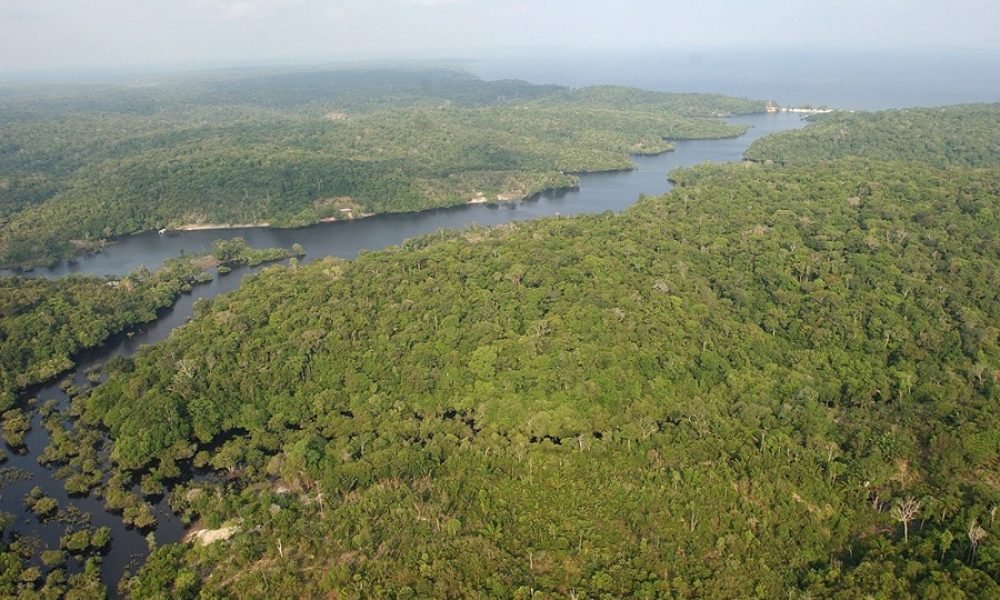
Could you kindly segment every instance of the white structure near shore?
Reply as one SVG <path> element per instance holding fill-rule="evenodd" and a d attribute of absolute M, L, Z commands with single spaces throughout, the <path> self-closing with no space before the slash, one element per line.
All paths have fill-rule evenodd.
<path fill-rule="evenodd" d="M 772 101 L 768 101 L 766 109 L 768 113 L 774 113 L 781 112 L 807 114 L 823 114 L 835 112 L 834 109 L 824 108 L 798 107 L 783 107 Z"/>

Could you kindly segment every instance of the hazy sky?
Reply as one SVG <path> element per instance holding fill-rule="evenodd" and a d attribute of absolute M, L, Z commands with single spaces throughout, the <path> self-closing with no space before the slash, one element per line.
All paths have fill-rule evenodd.
<path fill-rule="evenodd" d="M 1000 49 L 1000 0 L 393 0 L 0 0 L 0 71 L 133 65 L 210 64 L 233 62 L 429 57 L 472 57 L 487 50 L 550 47 L 582 50 L 714 47 L 724 46 L 985 49 Z"/>

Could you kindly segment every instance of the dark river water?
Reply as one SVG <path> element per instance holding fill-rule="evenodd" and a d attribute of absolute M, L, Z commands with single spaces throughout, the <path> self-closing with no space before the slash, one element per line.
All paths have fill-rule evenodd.
<path fill-rule="evenodd" d="M 648 157 L 634 157 L 635 170 L 581 175 L 579 189 L 549 192 L 529 200 L 496 206 L 472 205 L 424 212 L 379 216 L 351 222 L 332 223 L 297 229 L 280 230 L 260 228 L 186 232 L 163 235 L 145 233 L 127 238 L 99 253 L 48 269 L 37 269 L 32 275 L 54 277 L 72 273 L 123 275 L 143 265 L 154 270 L 167 258 L 208 249 L 215 238 L 242 236 L 253 247 L 289 247 L 296 242 L 303 246 L 307 254 L 304 261 L 330 256 L 353 258 L 362 250 L 373 250 L 400 243 L 405 239 L 447 228 L 461 228 L 472 224 L 493 225 L 548 216 L 624 210 L 642 194 L 656 195 L 668 191 L 667 173 L 676 168 L 708 161 L 725 162 L 740 160 L 747 145 L 762 135 L 804 126 L 800 117 L 791 113 L 734 117 L 730 122 L 748 125 L 752 128 L 740 138 L 720 140 L 678 141 L 674 152 Z M 113 543 L 104 560 L 103 575 L 112 595 L 123 574 L 138 565 L 148 552 L 147 534 L 151 533 L 157 544 L 180 541 L 185 526 L 161 503 L 157 505 L 158 526 L 151 532 L 141 532 L 124 527 L 118 516 L 104 511 L 101 500 L 93 497 L 72 498 L 67 495 L 61 482 L 36 460 L 49 441 L 38 412 L 34 411 L 31 430 L 27 438 L 27 453 L 16 455 L 10 451 L 4 467 L 16 467 L 33 475 L 30 480 L 16 482 L 2 489 L 0 509 L 17 516 L 16 531 L 40 537 L 48 548 L 58 548 L 59 537 L 65 533 L 65 526 L 57 523 L 43 525 L 23 507 L 22 498 L 36 485 L 58 501 L 62 510 L 72 505 L 91 515 L 91 527 L 111 527 Z M 210 298 L 237 288 L 243 276 L 255 270 L 243 268 L 196 287 L 192 293 L 181 296 L 174 306 L 161 312 L 159 320 L 117 337 L 78 358 L 78 367 L 67 377 L 84 386 L 86 371 L 118 355 L 130 356 L 144 345 L 156 343 L 190 318 L 196 298 Z M 52 383 L 30 392 L 41 404 L 54 398 L 62 407 L 69 401 L 57 383 Z"/>
<path fill-rule="evenodd" d="M 49 269 L 36 269 L 32 275 L 58 276 L 74 273 L 109 275 L 123 275 L 141 266 L 156 269 L 165 259 L 177 256 L 180 251 L 194 253 L 209 250 L 213 240 L 241 236 L 253 247 L 289 247 L 295 243 L 301 244 L 307 253 L 306 260 L 330 256 L 353 258 L 362 250 L 373 250 L 400 243 L 405 239 L 447 228 L 461 228 L 471 224 L 494 225 L 546 216 L 620 211 L 634 203 L 640 194 L 658 195 L 669 190 L 666 174 L 676 168 L 708 161 L 727 162 L 739 160 L 750 142 L 769 133 L 800 127 L 804 124 L 798 115 L 786 113 L 741 116 L 727 121 L 752 127 L 748 133 L 738 138 L 719 140 L 677 140 L 675 150 L 661 155 L 632 157 L 636 170 L 581 175 L 579 190 L 547 192 L 531 200 L 494 206 L 479 204 L 412 213 L 384 215 L 350 222 L 329 223 L 294 229 L 253 228 L 178 232 L 161 236 L 152 231 L 129 237 L 97 254 L 83 257 L 73 264 L 65 263 Z"/>

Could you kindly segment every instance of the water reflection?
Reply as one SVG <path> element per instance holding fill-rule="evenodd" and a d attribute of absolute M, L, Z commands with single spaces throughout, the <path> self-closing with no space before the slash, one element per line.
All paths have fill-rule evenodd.
<path fill-rule="evenodd" d="M 331 255 L 351 259 L 364 250 L 373 250 L 400 243 L 405 239 L 447 228 L 460 228 L 475 224 L 491 226 L 549 216 L 625 210 L 642 194 L 657 195 L 669 190 L 668 171 L 708 161 L 723 162 L 740 160 L 746 147 L 754 140 L 769 133 L 800 127 L 804 124 L 797 115 L 775 114 L 738 117 L 729 121 L 753 127 L 746 135 L 734 139 L 677 141 L 675 151 L 656 156 L 634 157 L 635 170 L 581 175 L 579 189 L 550 191 L 526 201 L 496 205 L 472 205 L 415 213 L 382 215 L 358 221 L 322 224 L 288 231 L 259 228 L 182 232 L 165 235 L 148 232 L 126 238 L 102 252 L 48 269 L 37 269 L 32 275 L 55 277 L 73 273 L 123 275 L 143 266 L 153 269 L 177 254 L 206 252 L 215 238 L 241 236 L 253 247 L 288 247 L 299 242 L 307 252 L 304 262 Z M 101 501 L 93 497 L 68 497 L 62 483 L 36 461 L 48 442 L 48 432 L 42 427 L 40 415 L 34 410 L 25 454 L 11 455 L 5 467 L 15 467 L 32 474 L 32 479 L 13 483 L 2 490 L 0 509 L 18 517 L 14 528 L 23 534 L 40 537 L 49 548 L 56 548 L 65 528 L 59 524 L 42 525 L 22 504 L 22 499 L 34 485 L 58 500 L 61 510 L 73 506 L 91 515 L 91 527 L 110 527 L 113 542 L 104 562 L 103 575 L 111 594 L 127 569 L 148 554 L 147 539 L 143 533 L 125 528 L 118 516 L 105 512 Z M 78 357 L 78 366 L 69 376 L 77 386 L 86 386 L 86 371 L 116 356 L 131 356 L 144 345 L 156 343 L 190 319 L 195 301 L 237 289 L 243 276 L 257 270 L 243 268 L 196 287 L 159 315 L 157 321 L 116 337 L 101 347 Z M 156 509 L 158 524 L 153 533 L 158 544 L 180 541 L 184 527 L 161 500 Z M 58 384 L 52 383 L 30 391 L 40 405 L 52 399 L 62 407 L 69 401 Z"/>
<path fill-rule="evenodd" d="M 547 216 L 620 211 L 633 204 L 641 194 L 658 195 L 671 189 L 666 174 L 676 168 L 706 162 L 728 162 L 740 160 L 747 146 L 754 140 L 770 133 L 801 127 L 804 123 L 798 115 L 780 113 L 742 116 L 728 121 L 751 126 L 750 132 L 738 138 L 719 140 L 685 140 L 676 142 L 676 150 L 661 155 L 634 157 L 635 170 L 581 175 L 579 189 L 550 191 L 529 200 L 495 205 L 468 205 L 422 212 L 381 215 L 363 220 L 321 224 L 295 229 L 249 228 L 179 232 L 163 235 L 147 232 L 127 237 L 98 254 L 82 257 L 72 263 L 64 263 L 50 269 L 38 269 L 32 274 L 51 277 L 75 273 L 123 275 L 141 266 L 156 269 L 166 259 L 176 256 L 181 252 L 204 253 L 215 239 L 241 236 L 253 247 L 289 247 L 295 243 L 301 244 L 308 254 L 306 261 L 327 256 L 354 258 L 361 250 L 373 250 L 400 243 L 405 239 L 447 228 L 461 228 L 473 224 L 490 226 Z"/>

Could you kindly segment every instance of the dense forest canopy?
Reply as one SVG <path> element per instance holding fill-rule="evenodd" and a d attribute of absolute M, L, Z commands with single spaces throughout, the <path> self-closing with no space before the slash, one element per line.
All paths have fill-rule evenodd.
<path fill-rule="evenodd" d="M 836 112 L 812 117 L 813 125 L 804 129 L 772 135 L 755 141 L 746 152 L 747 158 L 757 161 L 767 160 L 791 164 L 849 157 L 861 157 L 921 161 L 940 167 L 957 166 L 995 166 L 1000 164 L 1000 103 L 995 104 L 963 105 L 934 108 L 913 108 L 867 113 Z"/>
<path fill-rule="evenodd" d="M 0 410 L 5 410 L 13 404 L 15 392 L 32 384 L 47 381 L 73 366 L 73 356 L 82 349 L 93 347 L 132 324 L 155 320 L 157 310 L 170 305 L 181 291 L 199 279 L 203 272 L 188 261 L 172 261 L 165 269 L 157 273 L 142 270 L 121 279 L 81 276 L 71 276 L 56 280 L 28 277 L 0 277 Z"/>
<path fill-rule="evenodd" d="M 488 82 L 455 71 L 381 71 L 233 74 L 217 79 L 200 78 L 142 82 L 129 86 L 98 86 L 60 90 L 12 89 L 0 95 L 0 264 L 27 265 L 47 262 L 93 246 L 99 240 L 147 229 L 171 228 L 196 223 L 269 223 L 275 226 L 297 226 L 332 219 L 455 205 L 477 198 L 522 198 L 548 188 L 573 186 L 576 172 L 630 168 L 629 154 L 665 152 L 672 147 L 667 139 L 729 137 L 744 130 L 707 118 L 764 110 L 761 102 L 712 95 L 656 93 L 612 86 L 575 90 L 508 80 Z"/>
<path fill-rule="evenodd" d="M 212 277 L 206 268 L 239 264 L 257 264 L 292 257 L 300 252 L 283 249 L 252 249 L 240 238 L 215 241 L 212 256 L 185 256 L 168 260 L 163 268 L 155 272 L 140 269 L 123 277 L 71 276 L 55 279 L 32 277 L 0 277 L 0 412 L 11 408 L 17 392 L 31 385 L 48 381 L 72 367 L 76 353 L 97 346 L 112 336 L 134 325 L 155 320 L 159 310 L 171 305 L 182 292 L 190 291 L 193 285 Z"/>
<path fill-rule="evenodd" d="M 257 266 L 265 262 L 294 258 L 302 254 L 302 247 L 251 249 L 242 238 L 214 241 L 211 254 L 200 256 L 185 255 L 169 260 L 156 273 L 142 268 L 121 278 L 74 275 L 57 279 L 25 277 L 0 277 L 0 435 L 6 448 L 31 459 L 53 468 L 55 478 L 63 480 L 68 495 L 84 495 L 104 480 L 104 436 L 101 432 L 68 429 L 66 407 L 50 396 L 43 402 L 30 397 L 32 385 L 47 383 L 72 368 L 82 351 L 98 347 L 115 334 L 132 331 L 136 325 L 157 319 L 162 310 L 198 283 L 212 278 L 211 268 L 222 274 L 236 265 Z M 0 511 L 0 597 L 91 599 L 105 597 L 101 563 L 112 542 L 111 527 L 91 527 L 92 514 L 71 503 L 62 505 L 36 484 L 23 498 L 25 515 L 37 519 L 43 528 L 61 528 L 58 545 L 47 545 L 38 531 L 23 527 L 14 514 Z M 18 466 L 0 467 L 0 487 L 6 512 L 17 501 L 8 486 L 27 479 L 45 485 L 44 479 Z M 125 498 L 121 507 L 123 523 L 145 528 L 155 519 L 150 505 L 135 496 Z M 58 384 L 69 396 L 78 396 L 85 388 L 78 387 L 81 378 L 68 377 Z M 39 425 L 49 431 L 48 446 L 40 449 L 37 436 L 29 444 L 28 433 Z M 100 381 L 100 369 L 87 369 L 85 386 Z M 0 463 L 6 463 L 10 455 L 0 448 Z M 113 498 L 105 493 L 105 501 L 110 507 Z"/>
<path fill-rule="evenodd" d="M 230 537 L 226 542 L 164 545 L 123 588 L 134 597 L 248 597 L 289 593 L 354 597 L 779 597 L 991 598 L 1000 593 L 1000 413 L 1000 241 L 998 237 L 998 166 L 940 166 L 932 159 L 901 161 L 887 150 L 890 160 L 848 158 L 795 165 L 746 164 L 696 167 L 672 174 L 679 187 L 664 197 L 644 199 L 630 211 L 431 235 L 350 261 L 329 259 L 303 267 L 269 269 L 234 293 L 200 305 L 197 318 L 166 341 L 110 368 L 110 380 L 79 402 L 81 431 L 108 431 L 112 476 L 102 492 L 121 506 L 135 481 L 150 494 L 168 487 L 177 510 Z M 225 470 L 231 477 L 216 483 L 186 479 L 185 464 Z"/>
<path fill-rule="evenodd" d="M 120 589 L 132 598 L 351 597 L 672 597 L 993 598 L 1000 594 L 1000 224 L 1000 168 L 988 138 L 1000 116 L 992 105 L 825 116 L 802 133 L 770 137 L 747 153 L 756 162 L 688 168 L 671 174 L 677 188 L 623 212 L 436 233 L 357 258 L 266 269 L 231 294 L 197 304 L 194 319 L 161 343 L 105 365 L 106 382 L 74 397 L 68 410 L 42 409 L 52 441 L 38 459 L 55 467 L 72 495 L 94 492 L 127 523 L 143 530 L 157 519 L 149 502 L 163 494 L 197 533 L 190 542 L 163 544 Z M 362 155 L 376 146 L 404 172 L 415 162 L 391 140 L 408 139 L 418 121 L 428 175 L 416 182 L 424 197 L 524 182 L 547 185 L 548 170 L 517 170 L 532 160 L 579 164 L 661 149 L 660 133 L 698 126 L 684 111 L 724 111 L 727 98 L 653 95 L 614 86 L 567 91 L 514 84 L 509 99 L 473 94 L 481 83 L 452 74 L 439 83 L 456 97 L 441 109 L 442 91 L 388 92 L 378 101 L 340 100 L 364 116 L 321 120 L 328 129 L 370 134 L 379 146 L 345 145 L 344 161 L 377 162 Z M 138 222 L 150 210 L 119 195 L 141 180 L 168 199 L 170 183 L 201 182 L 200 162 L 250 161 L 264 190 L 281 169 L 324 170 L 329 132 L 308 119 L 332 110 L 310 100 L 330 82 L 312 79 L 276 98 L 256 79 L 236 76 L 227 82 L 176 87 L 195 115 L 229 115 L 246 123 L 143 129 L 134 156 L 96 128 L 92 147 L 122 154 L 91 163 L 83 136 L 51 137 L 80 145 L 81 156 L 51 148 L 52 171 L 16 180 L 39 191 L 93 172 L 92 190 Z M 118 283 L 96 278 L 7 279 L 0 316 L 6 398 L 85 345 L 146 314 L 196 275 L 182 260 L 163 274 L 138 274 Z M 76 527 L 49 549 L 36 548 L 0 513 L 0 596 L 99 597 L 100 552 L 109 542 L 107 530 Z M 62 190 L 25 211 L 12 210 L 4 236 L 34 219 L 62 227 L 86 217 L 61 204 Z M 214 244 L 215 261 L 275 259 L 233 240 Z M 248 101 L 233 111 L 198 100 L 203 85 L 216 97 L 226 84 Z M 45 106 L 23 102 L 16 121 L 59 130 Z M 23 500 L 40 520 L 62 510 L 38 489 Z M 300 146 L 288 156 L 269 156 L 275 122 Z M 157 121 L 140 88 L 108 123 L 128 112 Z M 370 210 L 360 196 L 337 196 L 311 210 Z M 455 139 L 468 148 L 487 129 L 501 142 L 459 154 L 433 139 Z M 6 411 L 2 431 L 8 443 L 26 430 L 23 411 Z M 66 577 L 67 554 L 84 566 Z M 829 148 L 831 122 L 843 144 Z M 453 160 L 465 170 L 432 172 Z M 569 126 L 573 118 L 589 122 L 586 132 Z M 162 156 L 165 168 L 136 157 Z M 220 195 L 214 211 L 235 205 Z M 355 182 L 376 185 L 363 169 Z M 956 134 L 942 123 L 970 125 Z"/>

